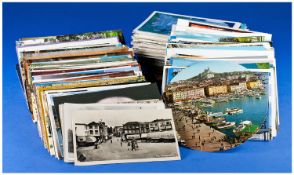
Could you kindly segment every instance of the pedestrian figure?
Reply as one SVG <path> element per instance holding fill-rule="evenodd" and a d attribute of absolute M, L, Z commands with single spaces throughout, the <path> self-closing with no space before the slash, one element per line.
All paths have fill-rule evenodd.
<path fill-rule="evenodd" d="M 112 145 L 112 138 L 110 142 L 111 142 Z"/>
<path fill-rule="evenodd" d="M 98 144 L 99 143 L 95 142 L 95 149 L 98 149 Z"/>
<path fill-rule="evenodd" d="M 223 147 L 224 150 L 225 147 L 223 142 L 221 142 L 221 146 Z"/>
<path fill-rule="evenodd" d="M 221 144 L 220 151 L 224 151 L 224 147 L 222 142 Z"/>
<path fill-rule="evenodd" d="M 128 150 L 130 150 L 129 147 L 131 146 L 131 142 L 128 141 Z"/>
<path fill-rule="evenodd" d="M 136 148 L 135 144 L 135 140 L 133 139 L 131 143 L 131 149 L 133 152 Z"/>
<path fill-rule="evenodd" d="M 86 161 L 86 157 L 83 153 L 79 155 L 78 158 L 79 161 L 82 162 Z"/>
<path fill-rule="evenodd" d="M 135 140 L 135 148 L 138 149 L 139 148 L 137 140 Z"/>

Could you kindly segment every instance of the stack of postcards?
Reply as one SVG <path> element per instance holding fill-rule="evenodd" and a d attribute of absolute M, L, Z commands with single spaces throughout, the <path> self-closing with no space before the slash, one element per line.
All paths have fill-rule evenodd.
<path fill-rule="evenodd" d="M 235 28 L 228 26 L 202 22 L 192 19 L 178 19 L 176 24 L 172 26 L 172 29 L 167 46 L 162 85 L 162 89 L 167 105 L 172 108 L 177 131 L 183 144 L 188 147 L 204 151 L 221 151 L 236 147 L 248 139 L 255 140 L 270 140 L 276 137 L 279 124 L 277 87 L 276 76 L 276 65 L 273 46 L 271 42 L 272 36 L 270 34 Z"/>
<path fill-rule="evenodd" d="M 156 84 L 146 82 L 139 65 L 133 57 L 133 51 L 125 45 L 123 36 L 121 31 L 105 31 L 71 35 L 19 39 L 17 43 L 17 50 L 19 61 L 18 71 L 33 120 L 37 123 L 39 134 L 46 148 L 51 155 L 66 162 L 73 162 L 77 165 L 88 165 L 110 163 L 171 160 L 176 160 L 180 158 L 174 124 L 171 109 L 166 109 Z"/>
<path fill-rule="evenodd" d="M 134 30 L 133 41 L 134 50 L 139 59 L 139 64 L 134 58 L 133 49 L 128 48 L 125 44 L 122 32 L 117 30 L 68 35 L 30 38 L 24 38 L 17 41 L 17 51 L 19 63 L 17 68 L 29 109 L 45 147 L 51 155 L 66 162 L 73 162 L 77 165 L 88 165 L 112 163 L 175 160 L 181 159 L 177 141 L 190 148 L 203 151 L 222 151 L 234 148 L 248 140 L 271 140 L 278 135 L 279 120 L 278 101 L 275 58 L 271 34 L 249 31 L 244 23 L 179 15 L 154 11 L 141 25 Z M 156 84 L 145 81 L 140 64 L 156 75 L 157 80 L 162 79 L 162 98 Z"/>
<path fill-rule="evenodd" d="M 172 29 L 172 25 L 176 24 L 178 19 L 185 19 L 203 23 L 208 24 L 213 24 L 221 26 L 228 27 L 236 29 L 246 29 L 246 25 L 238 22 L 234 22 L 221 20 L 204 18 L 198 17 L 181 15 L 163 12 L 154 11 L 150 16 L 135 29 L 134 28 L 132 39 L 133 48 L 135 53 L 138 57 L 139 61 L 146 65 L 150 66 L 157 80 L 161 80 L 162 74 L 162 69 L 164 65 L 164 60 L 166 53 L 166 46 L 170 34 Z"/>

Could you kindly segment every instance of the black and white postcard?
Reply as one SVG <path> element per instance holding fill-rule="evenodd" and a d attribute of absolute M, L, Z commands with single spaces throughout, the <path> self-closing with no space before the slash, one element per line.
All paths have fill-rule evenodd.
<path fill-rule="evenodd" d="M 179 160 L 180 156 L 171 109 L 160 109 L 156 110 L 78 110 L 72 114 L 73 122 L 74 147 L 75 165 L 90 165 L 116 163 L 137 162 L 162 161 L 175 160 Z"/>
<path fill-rule="evenodd" d="M 154 110 L 159 109 L 165 109 L 165 106 L 163 102 L 159 100 L 158 101 L 154 100 L 144 100 L 142 101 L 137 101 L 134 103 L 109 104 L 102 104 L 98 103 L 90 104 L 72 104 L 66 103 L 60 106 L 62 113 L 60 113 L 61 125 L 62 129 L 63 145 L 64 161 L 67 162 L 74 162 L 73 136 L 72 125 L 72 114 L 80 110 L 96 110 L 94 111 L 101 110 L 133 110 L 150 109 Z M 150 101 L 150 103 L 147 102 Z"/>

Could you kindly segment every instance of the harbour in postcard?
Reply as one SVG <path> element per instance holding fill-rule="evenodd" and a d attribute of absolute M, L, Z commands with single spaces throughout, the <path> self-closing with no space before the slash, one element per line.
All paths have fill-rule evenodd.
<path fill-rule="evenodd" d="M 235 63 L 234 64 L 218 62 L 212 63 L 203 63 L 187 68 L 179 73 L 171 80 L 171 84 L 166 86 L 165 96 L 168 106 L 172 108 L 177 129 L 182 144 L 193 149 L 197 149 L 203 151 L 222 151 L 233 148 L 243 143 L 254 135 L 267 136 L 263 133 L 268 126 L 268 116 L 269 104 L 268 89 L 269 74 L 266 72 L 251 72 L 246 68 Z"/>
<path fill-rule="evenodd" d="M 213 113 L 217 113 L 221 112 L 225 115 L 223 115 L 228 122 L 234 122 L 238 125 L 239 124 L 243 121 L 250 121 L 254 124 L 259 125 L 259 126 L 265 123 L 268 127 L 268 104 L 269 103 L 267 95 L 263 95 L 261 96 L 253 97 L 247 96 L 233 99 L 226 102 L 215 103 L 213 106 L 205 107 L 204 109 L 209 112 Z M 225 129 L 221 129 L 222 132 L 233 137 L 235 136 L 233 132 L 233 128 L 227 128 Z M 237 108 L 243 111 L 241 112 L 237 112 L 231 115 L 225 114 L 227 109 L 234 109 L 232 108 Z M 265 93 L 267 93 L 267 90 L 265 90 Z"/>

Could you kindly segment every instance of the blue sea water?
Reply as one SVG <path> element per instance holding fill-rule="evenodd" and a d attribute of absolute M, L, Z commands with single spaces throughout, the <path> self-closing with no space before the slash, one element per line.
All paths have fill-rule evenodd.
<path fill-rule="evenodd" d="M 207 108 L 207 111 L 214 112 L 223 112 L 228 108 L 238 108 L 243 109 L 243 113 L 239 113 L 231 115 L 226 115 L 224 116 L 227 121 L 236 123 L 236 127 L 241 122 L 247 120 L 251 121 L 254 124 L 260 126 L 266 119 L 267 127 L 269 127 L 268 112 L 269 108 L 268 107 L 268 99 L 267 95 L 262 95 L 261 99 L 257 99 L 254 97 L 245 97 L 237 100 L 226 102 L 216 103 L 213 107 Z M 230 135 L 228 136 L 233 136 L 232 132 L 233 128 L 230 128 L 221 130 L 224 133 Z"/>
<path fill-rule="evenodd" d="M 227 121 L 236 123 L 236 127 L 241 122 L 247 120 L 251 121 L 254 124 L 260 126 L 265 121 L 267 129 L 269 127 L 270 123 L 268 113 L 269 115 L 269 101 L 268 90 L 268 86 L 265 86 L 265 94 L 260 97 L 262 98 L 258 99 L 254 97 L 252 97 L 246 96 L 238 99 L 226 102 L 215 103 L 212 107 L 207 107 L 203 110 L 210 112 L 225 112 L 226 108 L 236 108 L 243 109 L 243 113 L 239 113 L 231 115 L 225 115 L 224 117 Z M 220 131 L 230 136 L 234 137 L 233 130 L 233 128 L 229 128 L 225 129 L 223 129 Z"/>
<path fill-rule="evenodd" d="M 227 121 L 233 122 L 234 121 L 237 125 L 241 122 L 247 120 L 249 120 L 254 124 L 260 125 L 265 119 L 266 116 L 267 118 L 269 108 L 268 105 L 268 97 L 267 95 L 263 95 L 262 97 L 261 95 L 261 99 L 257 99 L 254 97 L 244 97 L 237 100 L 226 102 L 215 103 L 212 107 L 207 107 L 206 110 L 210 112 L 223 112 L 228 108 L 238 108 L 243 109 L 243 113 L 240 113 L 232 115 L 226 115 L 225 117 Z"/>

